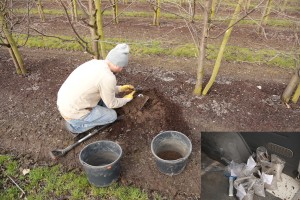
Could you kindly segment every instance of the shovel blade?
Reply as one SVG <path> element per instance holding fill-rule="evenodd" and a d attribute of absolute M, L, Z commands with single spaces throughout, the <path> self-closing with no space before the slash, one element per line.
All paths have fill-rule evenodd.
<path fill-rule="evenodd" d="M 55 160 L 64 155 L 66 153 L 62 150 L 56 149 L 58 150 L 54 150 L 49 152 L 51 159 Z"/>
<path fill-rule="evenodd" d="M 145 105 L 149 99 L 149 96 L 141 94 L 140 93 L 137 97 L 137 101 L 136 99 L 137 102 L 136 102 L 138 110 L 141 110 Z"/>

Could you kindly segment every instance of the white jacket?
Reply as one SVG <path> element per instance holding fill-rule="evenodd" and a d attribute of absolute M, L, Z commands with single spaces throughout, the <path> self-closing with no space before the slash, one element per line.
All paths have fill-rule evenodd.
<path fill-rule="evenodd" d="M 117 108 L 121 107 L 127 103 L 127 100 L 120 98 L 116 98 L 115 94 L 119 92 L 119 86 L 116 85 L 116 78 L 112 71 L 104 60 L 96 60 L 94 59 L 81 65 L 72 72 L 62 85 L 58 92 L 57 103 L 58 109 L 63 117 L 66 119 L 78 119 L 86 115 L 90 112 L 92 108 L 96 106 L 98 102 L 102 99 L 105 104 L 108 108 Z"/>

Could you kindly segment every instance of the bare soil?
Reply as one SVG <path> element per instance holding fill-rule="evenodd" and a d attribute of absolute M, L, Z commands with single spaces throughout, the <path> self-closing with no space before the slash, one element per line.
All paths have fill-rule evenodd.
<path fill-rule="evenodd" d="M 122 73 L 117 76 L 118 84 L 132 84 L 142 89 L 142 93 L 150 97 L 143 109 L 137 109 L 135 101 L 116 111 L 125 118 L 112 124 L 109 128 L 71 150 L 66 156 L 55 161 L 51 160 L 49 151 L 59 148 L 64 148 L 73 142 L 73 136 L 62 128 L 62 119 L 56 107 L 57 91 L 70 73 L 78 66 L 92 57 L 81 52 L 70 52 L 58 50 L 34 49 L 22 48 L 21 52 L 24 57 L 26 67 L 30 72 L 24 77 L 15 75 L 13 63 L 7 50 L 1 46 L 0 51 L 0 100 L 1 104 L 0 111 L 0 153 L 21 155 L 27 158 L 22 164 L 31 167 L 38 165 L 51 165 L 61 163 L 65 170 L 82 170 L 78 157 L 82 148 L 93 141 L 102 140 L 110 140 L 118 142 L 121 146 L 124 152 L 121 162 L 122 170 L 120 182 L 127 185 L 133 185 L 141 188 L 150 193 L 156 192 L 169 199 L 200 199 L 200 150 L 201 131 L 300 131 L 299 123 L 300 117 L 300 103 L 292 104 L 288 107 L 280 101 L 280 97 L 294 71 L 289 69 L 276 68 L 256 64 L 223 62 L 216 82 L 207 96 L 192 96 L 196 75 L 197 59 L 160 56 L 131 56 L 129 65 Z M 158 171 L 150 147 L 152 140 L 159 132 L 173 130 L 186 134 L 192 141 L 193 149 L 185 169 L 181 174 L 174 176 L 167 176 Z M 192 41 L 187 28 L 173 29 L 185 23 L 172 20 L 164 21 L 160 27 L 154 27 L 150 25 L 151 19 L 131 19 L 121 20 L 119 25 L 108 24 L 105 31 L 109 37 L 116 37 L 147 40 L 164 37 L 164 41 L 187 42 Z M 293 45 L 293 31 L 271 28 L 266 29 L 267 35 L 273 35 L 269 39 L 259 36 L 251 26 L 242 26 L 234 30 L 230 44 L 244 46 L 250 48 L 264 48 L 268 47 L 280 50 L 284 50 Z M 34 20 L 35 26 L 49 33 L 72 34 L 69 28 L 62 23 L 59 17 L 43 23 Z M 207 66 L 205 80 L 205 84 L 209 79 L 212 69 L 213 61 L 206 61 Z"/>

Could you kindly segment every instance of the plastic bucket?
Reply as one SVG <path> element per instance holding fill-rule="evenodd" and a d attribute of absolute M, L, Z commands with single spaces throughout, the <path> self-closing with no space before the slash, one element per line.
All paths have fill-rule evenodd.
<path fill-rule="evenodd" d="M 182 133 L 175 131 L 166 131 L 161 133 L 154 137 L 151 143 L 151 151 L 155 158 L 156 165 L 160 172 L 170 176 L 179 174 L 183 171 L 186 165 L 188 157 L 190 156 L 192 150 L 192 146 L 191 142 L 187 136 Z"/>
<path fill-rule="evenodd" d="M 89 181 L 93 185 L 97 187 L 103 187 L 108 186 L 119 178 L 121 166 L 120 168 L 120 159 L 122 155 L 122 149 L 117 143 L 110 141 L 103 140 L 92 143 L 88 145 L 82 149 L 79 156 L 80 162 L 83 166 Z"/>

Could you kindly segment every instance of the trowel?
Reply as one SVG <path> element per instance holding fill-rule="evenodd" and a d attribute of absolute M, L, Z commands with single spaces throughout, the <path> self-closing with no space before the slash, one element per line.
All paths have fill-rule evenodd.
<path fill-rule="evenodd" d="M 144 107 L 146 103 L 149 99 L 149 96 L 145 95 L 141 93 L 139 94 L 137 94 L 136 99 L 136 101 L 135 99 L 137 105 L 137 109 L 140 110 Z"/>
<path fill-rule="evenodd" d="M 140 110 L 144 107 L 146 103 L 149 100 L 149 96 L 147 95 L 142 94 L 143 91 L 140 86 L 136 87 L 135 90 L 136 98 L 135 102 L 137 106 L 137 109 Z"/>

